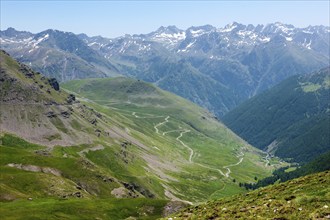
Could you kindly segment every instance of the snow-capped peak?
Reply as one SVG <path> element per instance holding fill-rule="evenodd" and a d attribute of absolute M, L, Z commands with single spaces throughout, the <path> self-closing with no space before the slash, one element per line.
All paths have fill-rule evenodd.
<path fill-rule="evenodd" d="M 240 24 L 236 22 L 231 22 L 233 23 L 228 24 L 223 28 L 218 29 L 218 32 L 223 32 L 227 33 L 225 32 L 230 32 L 239 26 Z"/>
<path fill-rule="evenodd" d="M 186 33 L 192 36 L 193 37 L 197 37 L 207 33 L 209 33 L 216 30 L 216 28 L 210 25 L 206 25 L 202 26 L 193 26 L 187 29 Z"/>
<path fill-rule="evenodd" d="M 285 35 L 289 35 L 293 33 L 291 32 L 295 30 L 295 27 L 292 25 L 282 24 L 284 23 L 278 22 L 274 22 L 276 23 L 268 24 L 263 28 L 262 32 L 267 33 L 284 33 Z"/>
<path fill-rule="evenodd" d="M 161 27 L 156 30 L 156 31 L 149 34 L 149 35 L 152 41 L 153 39 L 154 41 L 172 45 L 186 38 L 186 33 L 182 30 L 179 29 L 175 26 L 171 26 L 165 27 L 161 26 Z"/>

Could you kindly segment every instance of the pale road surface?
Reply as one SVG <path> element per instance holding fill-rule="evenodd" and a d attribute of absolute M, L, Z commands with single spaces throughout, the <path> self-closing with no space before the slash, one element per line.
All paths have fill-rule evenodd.
<path fill-rule="evenodd" d="M 161 122 L 154 126 L 154 128 L 157 134 L 159 134 L 159 132 L 158 127 L 168 122 L 168 120 L 170 117 L 171 116 L 167 116 L 163 122 Z"/>
<path fill-rule="evenodd" d="M 136 117 L 134 118 L 161 118 L 165 116 L 140 116 L 136 115 L 136 112 L 133 112 L 132 115 Z"/>
<path fill-rule="evenodd" d="M 239 163 L 238 161 L 237 163 L 225 166 L 223 168 L 227 169 L 227 172 L 225 174 L 226 177 L 230 177 L 229 176 L 231 172 L 230 168 L 229 167 L 237 166 L 238 165 L 242 162 L 244 158 L 243 157 L 239 159 Z"/>
<path fill-rule="evenodd" d="M 190 152 L 189 158 L 189 162 L 192 163 L 192 159 L 194 152 L 192 148 L 191 148 L 182 141 L 180 139 L 183 135 L 184 134 L 190 132 L 190 130 L 185 130 L 181 132 L 180 135 L 175 139 L 178 140 L 184 147 L 188 148 L 188 149 Z"/>
<path fill-rule="evenodd" d="M 267 154 L 265 158 L 266 162 L 266 166 L 269 166 L 270 162 L 269 160 L 270 156 L 270 155 L 267 151 Z"/>

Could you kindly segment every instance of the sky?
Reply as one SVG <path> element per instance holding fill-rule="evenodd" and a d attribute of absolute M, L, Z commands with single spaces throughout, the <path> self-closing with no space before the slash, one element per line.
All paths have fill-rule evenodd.
<path fill-rule="evenodd" d="M 330 26 L 329 22 L 330 18 L 329 15 L 330 1 L 241 1 L 139 1 L 135 0 L 127 1 L 58 1 L 0 0 L 1 7 L 0 24 L 1 30 L 5 30 L 9 27 L 13 27 L 18 30 L 23 30 L 37 33 L 47 29 L 55 29 L 72 32 L 76 34 L 85 33 L 90 36 L 94 36 L 99 35 L 111 38 L 121 36 L 125 34 L 138 34 L 151 32 L 162 26 L 174 25 L 181 29 L 185 29 L 192 26 L 198 26 L 210 24 L 216 27 L 224 27 L 225 25 L 235 21 L 244 24 L 266 24 L 276 22 L 281 22 L 287 24 L 292 24 L 297 27 L 306 27 L 310 25 L 321 25 Z"/>

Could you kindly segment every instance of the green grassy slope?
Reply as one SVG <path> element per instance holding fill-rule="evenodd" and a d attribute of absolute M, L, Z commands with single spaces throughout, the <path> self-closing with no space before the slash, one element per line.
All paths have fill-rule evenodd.
<path fill-rule="evenodd" d="M 329 101 L 330 99 L 329 87 L 330 77 L 329 68 L 303 76 L 295 76 L 283 82 L 271 89 L 249 100 L 226 115 L 223 119 L 225 124 L 244 139 L 253 145 L 261 149 L 266 149 L 278 156 L 285 158 L 291 158 L 297 162 L 306 162 L 311 160 L 318 155 L 330 150 L 330 117 L 329 113 L 330 105 Z"/>
<path fill-rule="evenodd" d="M 79 200 L 75 199 L 69 200 L 41 199 L 31 201 L 17 201 L 10 203 L 1 204 L 0 211 L 2 219 L 78 219 L 84 219 L 88 220 L 93 219 L 137 219 L 150 220 L 159 218 L 163 212 L 163 208 L 167 201 L 160 200 L 136 199 L 106 199 L 84 200 Z"/>
<path fill-rule="evenodd" d="M 54 208 L 71 204 L 73 209 L 58 215 L 70 215 L 77 206 L 90 210 L 89 204 L 93 201 L 117 201 L 120 205 L 122 198 L 133 199 L 138 197 L 142 200 L 124 204 L 131 204 L 129 215 L 144 219 L 133 212 L 142 207 L 138 203 L 154 204 L 154 210 L 158 210 L 147 215 L 160 215 L 159 208 L 169 200 L 193 203 L 234 194 L 245 190 L 238 186 L 238 182 L 253 182 L 256 175 L 259 179 L 270 174 L 272 169 L 281 164 L 274 159 L 270 162 L 275 166 L 268 166 L 262 152 L 248 145 L 215 119 L 210 113 L 188 101 L 166 92 L 146 83 L 124 78 L 75 81 L 65 84 L 65 87 L 81 94 L 77 100 L 62 88 L 58 89 L 55 82 L 50 83 L 48 79 L 12 59 L 5 53 L 1 51 L 1 141 L 0 145 L 1 155 L 0 165 L 1 173 L 0 189 L 1 206 L 7 202 L 8 218 L 13 214 L 16 205 L 29 206 L 27 198 L 32 198 L 36 209 L 41 208 L 46 213 L 57 212 Z M 92 214 L 97 210 L 92 210 L 86 215 L 100 216 Z M 42 218 L 31 212 L 31 216 Z M 63 203 L 59 200 L 69 199 Z M 50 204 L 45 207 L 41 204 Z"/>
<path fill-rule="evenodd" d="M 189 207 L 172 216 L 172 219 L 194 219 L 198 220 L 207 219 L 293 219 L 291 220 L 300 219 L 328 219 L 330 215 L 329 205 L 330 201 L 330 174 L 329 170 L 324 172 L 314 174 L 264 188 L 228 198 L 212 201 L 196 206 Z"/>
<path fill-rule="evenodd" d="M 65 89 L 78 93 L 97 110 L 109 115 L 114 111 L 119 112 L 134 121 L 129 123 L 124 123 L 126 127 L 134 128 L 138 137 L 144 139 L 144 143 L 155 147 L 155 153 L 165 161 L 170 161 L 175 167 L 188 171 L 179 174 L 170 170 L 168 172 L 180 181 L 173 182 L 170 186 L 177 190 L 177 196 L 186 195 L 189 201 L 198 201 L 198 197 L 205 199 L 212 197 L 220 197 L 243 191 L 231 180 L 246 181 L 254 181 L 254 176 L 267 175 L 264 168 L 273 169 L 265 166 L 265 161 L 261 158 L 259 153 L 241 140 L 228 129 L 216 120 L 210 113 L 188 101 L 143 82 L 125 78 L 115 78 L 113 79 L 92 79 L 66 82 L 62 85 Z M 152 139 L 141 136 L 141 134 L 148 134 Z M 226 177 L 228 164 L 231 173 Z M 187 185 L 194 186 L 186 188 Z"/>
<path fill-rule="evenodd" d="M 139 219 L 153 219 L 162 216 L 164 206 L 170 201 L 164 195 L 164 189 L 154 173 L 147 174 L 145 168 L 148 163 L 143 159 L 141 150 L 134 144 L 124 144 L 128 141 L 119 128 L 115 134 L 113 127 L 118 126 L 115 115 L 111 118 L 97 112 L 93 109 L 76 101 L 67 93 L 61 89 L 57 90 L 55 84 L 49 83 L 48 79 L 12 59 L 2 50 L 0 55 L 1 63 L 1 103 L 0 114 L 1 118 L 0 147 L 0 211 L 1 219 L 85 219 L 98 218 L 125 219 L 129 217 Z M 102 158 L 92 158 L 101 151 Z M 141 178 L 135 177 L 141 174 Z"/>
<path fill-rule="evenodd" d="M 46 155 L 39 152 L 45 152 L 45 147 L 38 145 L 29 143 L 17 137 L 6 134 L 0 138 L 1 143 L 0 148 L 0 207 L 1 219 L 91 219 L 95 218 L 108 219 L 124 219 L 131 216 L 140 219 L 154 219 L 162 216 L 164 206 L 169 202 L 166 200 L 145 198 L 140 194 L 140 198 L 130 198 L 122 199 L 114 198 L 111 192 L 114 188 L 118 188 L 120 184 L 108 174 L 77 155 L 77 150 L 81 150 L 82 146 L 62 148 L 58 147 L 51 153 Z M 18 169 L 15 167 L 8 166 L 8 164 L 15 164 L 30 165 L 30 170 Z M 50 168 L 54 171 L 59 171 L 59 175 L 53 173 L 47 172 L 46 168 Z M 33 170 L 31 166 L 43 168 L 43 171 Z M 64 150 L 68 157 L 64 157 L 59 152 Z M 29 169 L 26 165 L 25 169 Z"/>

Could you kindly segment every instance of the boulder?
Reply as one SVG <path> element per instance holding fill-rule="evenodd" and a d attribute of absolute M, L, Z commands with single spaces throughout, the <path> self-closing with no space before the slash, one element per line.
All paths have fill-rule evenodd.
<path fill-rule="evenodd" d="M 46 116 L 49 118 L 55 118 L 56 116 L 55 112 L 51 111 L 50 111 L 46 113 Z"/>
<path fill-rule="evenodd" d="M 48 81 L 51 86 L 54 90 L 59 91 L 60 87 L 59 88 L 59 84 L 55 78 L 52 78 L 48 79 Z"/>
<path fill-rule="evenodd" d="M 74 95 L 73 94 L 69 94 L 66 100 L 68 104 L 72 104 L 76 99 Z"/>

